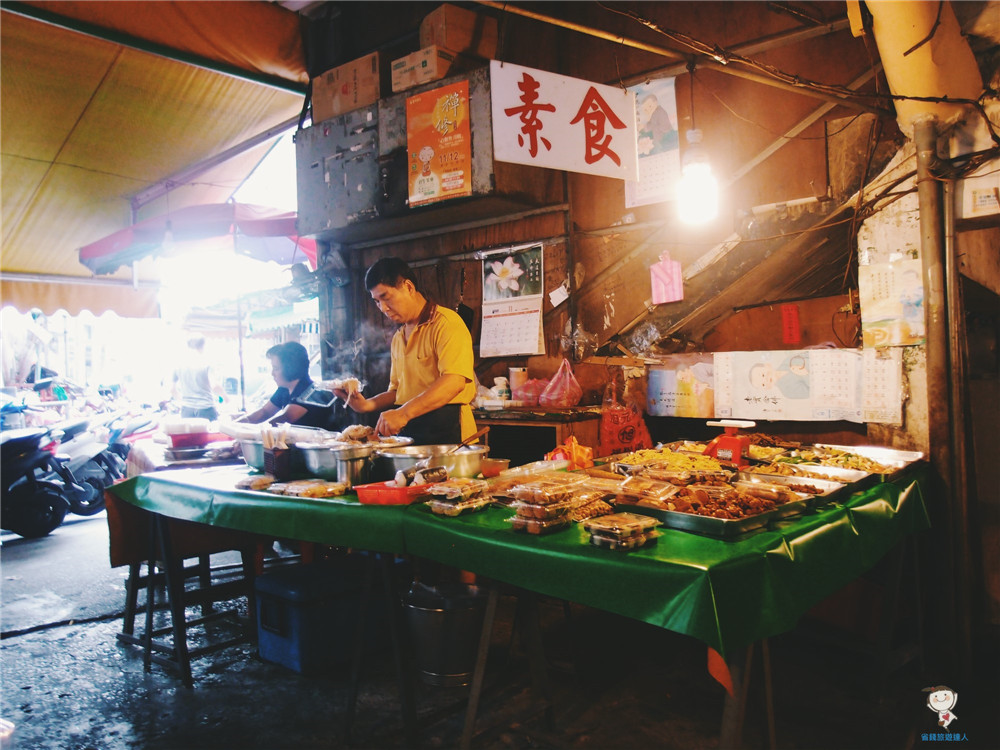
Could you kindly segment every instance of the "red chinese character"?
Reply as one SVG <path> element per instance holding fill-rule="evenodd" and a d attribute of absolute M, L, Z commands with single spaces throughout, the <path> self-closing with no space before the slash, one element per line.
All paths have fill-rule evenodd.
<path fill-rule="evenodd" d="M 606 122 L 614 129 L 623 129 L 627 126 L 620 120 L 599 94 L 592 85 L 585 96 L 578 112 L 570 124 L 575 124 L 583 119 L 586 128 L 585 135 L 587 151 L 584 160 L 589 164 L 596 162 L 605 156 L 609 157 L 617 166 L 621 166 L 620 159 L 616 153 L 608 147 L 612 139 L 610 134 L 605 135 Z"/>
<path fill-rule="evenodd" d="M 534 158 L 537 154 L 537 144 L 539 138 L 547 150 L 551 150 L 551 143 L 545 138 L 538 135 L 543 125 L 538 116 L 539 111 L 555 112 L 555 106 L 549 103 L 537 103 L 539 83 L 532 77 L 525 72 L 518 86 L 522 93 L 520 99 L 524 106 L 519 107 L 507 108 L 504 111 L 506 115 L 511 116 L 519 114 L 522 124 L 521 133 L 518 137 L 518 144 L 523 147 L 526 135 L 529 142 L 529 153 Z"/>

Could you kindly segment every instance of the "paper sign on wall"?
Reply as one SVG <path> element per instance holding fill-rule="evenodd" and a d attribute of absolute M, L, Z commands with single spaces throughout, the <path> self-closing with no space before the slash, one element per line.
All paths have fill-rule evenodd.
<path fill-rule="evenodd" d="M 494 60 L 491 64 L 491 93 L 494 151 L 495 160 L 631 180 L 638 180 L 635 104 L 635 94 L 626 90 Z"/>
<path fill-rule="evenodd" d="M 414 206 L 452 198 L 472 195 L 471 144 L 469 117 L 468 80 L 463 81 L 419 94 L 406 99 L 409 205 Z"/>

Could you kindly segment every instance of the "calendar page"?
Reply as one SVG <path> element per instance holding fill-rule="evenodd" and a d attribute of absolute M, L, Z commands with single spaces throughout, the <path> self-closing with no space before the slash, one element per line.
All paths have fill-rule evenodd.
<path fill-rule="evenodd" d="M 716 416 L 743 419 L 789 420 L 846 420 L 860 422 L 863 418 L 861 353 L 857 350 L 823 349 L 819 350 L 798 350 L 715 353 L 714 358 Z"/>
<path fill-rule="evenodd" d="M 483 303 L 480 348 L 480 357 L 490 357 L 525 354 L 544 354 L 542 327 L 542 297 L 529 298 Z"/>
<path fill-rule="evenodd" d="M 483 261 L 483 295 L 480 357 L 487 357 L 544 353 L 542 307 L 544 286 L 543 247 L 539 243 L 492 252 Z"/>
<path fill-rule="evenodd" d="M 626 208 L 674 200 L 676 196 L 676 188 L 680 175 L 680 151 L 678 134 L 674 78 L 669 78 L 638 84 L 627 89 L 635 94 L 636 102 L 638 165 L 638 180 L 625 182 Z"/>

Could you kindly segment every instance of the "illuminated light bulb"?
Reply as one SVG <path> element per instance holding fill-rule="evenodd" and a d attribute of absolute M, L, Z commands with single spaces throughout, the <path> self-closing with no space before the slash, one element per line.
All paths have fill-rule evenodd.
<path fill-rule="evenodd" d="M 717 217 L 718 213 L 718 183 L 712 172 L 711 166 L 706 153 L 701 145 L 701 130 L 688 130 L 685 137 L 689 145 L 685 150 L 682 162 L 682 174 L 678 186 L 678 212 L 680 220 L 687 224 L 703 224 Z"/>

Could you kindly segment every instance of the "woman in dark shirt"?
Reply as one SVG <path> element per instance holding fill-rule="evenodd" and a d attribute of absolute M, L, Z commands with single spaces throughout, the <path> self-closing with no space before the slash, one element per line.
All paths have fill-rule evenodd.
<path fill-rule="evenodd" d="M 272 424 L 288 423 L 314 427 L 327 427 L 332 415 L 333 394 L 312 388 L 313 383 L 308 374 L 309 360 L 306 348 L 296 342 L 287 342 L 272 347 L 265 352 L 272 364 L 272 375 L 278 387 L 267 402 L 259 409 L 243 417 L 238 421 L 256 423 L 266 421 Z"/>

